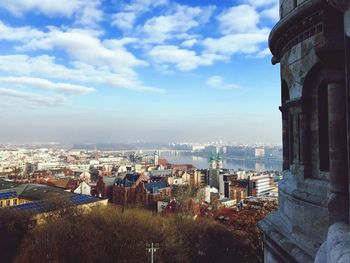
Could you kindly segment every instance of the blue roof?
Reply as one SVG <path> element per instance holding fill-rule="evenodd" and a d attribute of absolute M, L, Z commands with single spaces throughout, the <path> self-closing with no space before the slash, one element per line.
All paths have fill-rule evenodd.
<path fill-rule="evenodd" d="M 170 175 L 174 172 L 173 171 L 172 169 L 168 169 L 166 170 L 154 170 L 150 171 L 150 176 L 165 176 Z"/>
<path fill-rule="evenodd" d="M 168 186 L 167 182 L 163 181 L 160 181 L 158 182 L 145 183 L 144 185 L 145 187 L 150 193 L 155 194 L 153 193 L 158 193 L 160 189 L 168 187 Z"/>
<path fill-rule="evenodd" d="M 1 192 L 0 195 L 0 199 L 7 199 L 12 198 L 17 196 L 17 193 L 14 191 L 10 191 L 12 192 Z"/>
<path fill-rule="evenodd" d="M 130 187 L 137 181 L 140 176 L 140 174 L 127 174 L 123 179 L 119 178 L 118 180 L 117 178 L 116 184 L 119 186 L 126 187 Z"/>
<path fill-rule="evenodd" d="M 10 208 L 30 212 L 46 212 L 54 209 L 53 208 L 48 202 L 42 201 L 34 201 L 36 202 L 31 202 L 22 204 L 15 206 L 10 207 Z"/>
<path fill-rule="evenodd" d="M 38 213 L 45 212 L 55 210 L 55 205 L 48 200 L 41 200 L 43 201 L 38 201 L 26 203 L 10 207 L 13 209 L 18 209 L 23 211 L 34 212 L 40 212 Z M 75 205 L 85 204 L 93 202 L 100 200 L 98 198 L 87 195 L 78 194 L 74 194 L 67 200 L 70 202 Z"/>
<path fill-rule="evenodd" d="M 89 195 L 77 194 L 74 195 L 70 197 L 70 201 L 74 204 L 78 205 L 79 204 L 83 204 L 93 202 L 100 200 L 100 199 L 97 198 Z"/>

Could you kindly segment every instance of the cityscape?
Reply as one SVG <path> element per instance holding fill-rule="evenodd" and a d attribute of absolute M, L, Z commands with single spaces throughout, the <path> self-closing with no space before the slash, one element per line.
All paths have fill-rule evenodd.
<path fill-rule="evenodd" d="M 225 226 L 226 231 L 236 231 L 235 235 L 243 239 L 250 237 L 252 244 L 245 245 L 247 250 L 239 256 L 262 260 L 259 235 L 256 231 L 256 222 L 277 207 L 278 183 L 282 177 L 282 159 L 281 146 L 273 145 L 252 145 L 226 144 L 222 142 L 213 142 L 208 144 L 188 143 L 171 143 L 167 145 L 136 143 L 129 145 L 107 144 L 74 145 L 70 147 L 54 143 L 46 145 L 2 145 L 0 149 L 0 208 L 12 211 L 20 211 L 31 215 L 31 220 L 37 224 L 45 224 L 52 213 L 74 206 L 80 209 L 102 209 L 108 207 L 133 211 L 141 208 L 164 217 L 180 215 L 192 218 L 207 218 Z M 234 169 L 225 166 L 236 160 L 236 166 L 242 165 L 242 167 Z M 196 167 L 192 161 L 201 160 L 205 167 Z M 265 163 L 273 163 L 274 170 L 265 170 Z M 236 227 L 237 219 L 242 221 L 242 226 Z M 204 253 L 201 260 L 206 262 L 208 256 Z M 250 162 L 253 169 L 244 169 Z M 227 260 L 227 255 L 222 255 L 223 260 Z M 191 161 L 182 163 L 182 159 Z M 154 151 L 155 146 L 161 147 Z M 82 212 L 76 212 L 80 217 Z M 53 259 L 59 255 L 52 255 Z"/>
<path fill-rule="evenodd" d="M 350 263 L 350 0 L 236 0 L 228 1 L 206 0 L 66 0 L 56 1 L 34 0 L 1 0 L 0 8 L 0 263 L 227 263 Z"/>

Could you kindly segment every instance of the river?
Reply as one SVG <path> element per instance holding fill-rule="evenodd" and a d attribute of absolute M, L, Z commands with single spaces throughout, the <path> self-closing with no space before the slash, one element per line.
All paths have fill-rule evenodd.
<path fill-rule="evenodd" d="M 281 171 L 282 169 L 282 162 L 265 160 L 258 161 L 254 160 L 243 160 L 225 159 L 224 157 L 223 162 L 223 168 L 238 170 L 238 169 L 249 170 L 255 170 L 260 172 L 265 171 L 272 171 L 270 170 Z M 169 163 L 178 164 L 191 164 L 200 169 L 205 169 L 209 168 L 209 163 L 208 158 L 186 155 L 161 154 L 160 158 L 166 159 Z"/>

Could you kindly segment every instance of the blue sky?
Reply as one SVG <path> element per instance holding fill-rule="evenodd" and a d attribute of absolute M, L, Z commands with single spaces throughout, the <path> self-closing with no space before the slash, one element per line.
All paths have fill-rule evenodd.
<path fill-rule="evenodd" d="M 242 0 L 234 1 L 194 0 L 190 1 L 154 0 L 63 0 L 57 1 L 35 0 L 2 0 L 0 8 L 0 98 L 0 142 L 12 142 L 57 141 L 66 143 L 83 142 L 130 142 L 138 140 L 165 142 L 182 141 L 203 142 L 219 140 L 249 143 L 258 142 L 281 143 L 281 124 L 278 108 L 280 102 L 279 67 L 270 65 L 271 55 L 267 47 L 268 33 L 278 20 L 278 0 Z"/>

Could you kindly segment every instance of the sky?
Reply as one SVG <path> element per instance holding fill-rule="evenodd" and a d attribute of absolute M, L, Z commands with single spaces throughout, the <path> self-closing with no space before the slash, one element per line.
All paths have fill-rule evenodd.
<path fill-rule="evenodd" d="M 271 55 L 268 48 L 267 41 L 270 30 L 278 20 L 278 0 L 95 0 L 63 0 L 57 1 L 35 0 L 1 0 L 0 15 L 0 142 L 59 142 L 63 143 L 132 142 L 139 140 L 150 142 L 188 142 L 228 141 L 246 143 L 281 143 L 281 120 L 278 108 L 280 101 L 279 67 L 271 65 Z"/>

